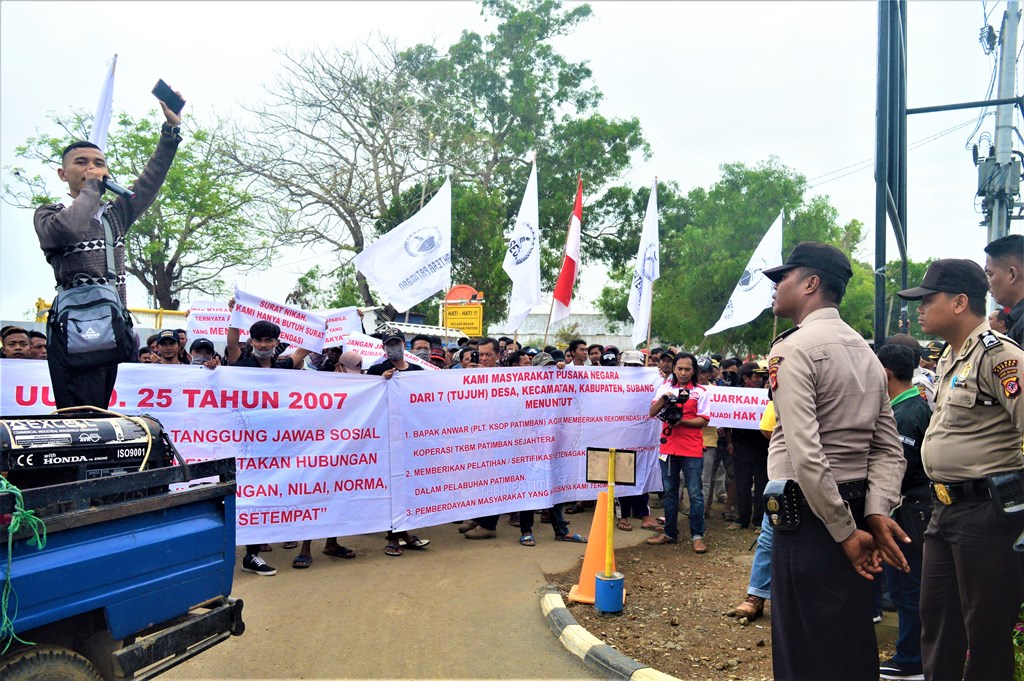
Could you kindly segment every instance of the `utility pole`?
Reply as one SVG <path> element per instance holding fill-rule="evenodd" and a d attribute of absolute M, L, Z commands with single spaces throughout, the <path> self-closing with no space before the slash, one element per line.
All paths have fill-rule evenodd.
<path fill-rule="evenodd" d="M 1014 104 L 1004 104 L 997 107 L 994 143 L 995 149 L 994 166 L 990 166 L 991 170 L 979 173 L 979 182 L 984 181 L 983 187 L 992 193 L 992 202 L 989 217 L 987 243 L 1008 234 L 1010 212 L 1013 206 L 1014 196 L 1019 191 L 1020 173 L 1020 163 L 1011 158 Z M 1008 0 L 1000 35 L 998 98 L 1009 99 L 1015 96 L 1017 36 L 1020 17 L 1019 0 Z M 986 165 L 991 164 L 993 159 L 989 158 Z"/>

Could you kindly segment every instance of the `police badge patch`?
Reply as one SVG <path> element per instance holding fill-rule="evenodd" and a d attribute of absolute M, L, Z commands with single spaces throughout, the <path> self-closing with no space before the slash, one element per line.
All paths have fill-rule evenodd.
<path fill-rule="evenodd" d="M 1020 381 L 1017 375 L 1017 369 L 1018 361 L 1015 359 L 1008 359 L 998 364 L 993 368 L 993 372 L 1001 382 L 1004 393 L 1007 398 L 1015 398 L 1020 394 L 1021 390 Z"/>
<path fill-rule="evenodd" d="M 769 359 L 768 366 L 768 374 L 769 386 L 773 392 L 777 390 L 778 384 L 777 374 L 784 357 L 774 356 Z"/>
<path fill-rule="evenodd" d="M 1018 378 L 1014 375 L 1004 378 L 1001 382 L 1005 396 L 1012 399 L 1018 397 L 1021 389 Z"/>

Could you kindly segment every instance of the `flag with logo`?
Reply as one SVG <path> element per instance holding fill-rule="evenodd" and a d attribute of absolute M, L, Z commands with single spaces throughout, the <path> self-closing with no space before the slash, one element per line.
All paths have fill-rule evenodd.
<path fill-rule="evenodd" d="M 535 305 L 541 303 L 539 212 L 536 163 L 534 161 L 514 228 L 509 238 L 508 249 L 503 260 L 503 269 L 512 281 L 512 290 L 508 318 L 511 328 L 516 329 L 520 326 Z"/>
<path fill-rule="evenodd" d="M 768 230 L 755 250 L 744 270 L 718 322 L 704 334 L 706 336 L 753 321 L 763 310 L 772 307 L 773 282 L 763 275 L 763 270 L 783 265 L 782 252 L 782 229 L 785 215 L 781 212 Z"/>
<path fill-rule="evenodd" d="M 551 321 L 560 321 L 569 315 L 574 287 L 579 269 L 580 259 L 582 208 L 582 178 L 579 177 L 574 208 L 570 221 L 562 267 L 553 292 L 553 305 L 551 315 Z"/>
<path fill-rule="evenodd" d="M 451 181 L 447 179 L 440 189 L 422 209 L 355 256 L 354 265 L 398 312 L 404 312 L 441 290 L 449 287 L 451 282 Z"/>
<path fill-rule="evenodd" d="M 634 321 L 634 326 L 631 337 L 631 342 L 634 348 L 646 340 L 651 316 L 653 282 L 660 277 L 660 262 L 657 201 L 656 196 L 657 184 L 656 179 L 651 190 L 650 196 L 644 219 L 627 308 Z"/>
<path fill-rule="evenodd" d="M 105 151 L 108 131 L 112 115 L 112 104 L 114 80 L 117 58 L 115 53 L 108 66 L 89 137 L 89 142 L 97 145 L 101 150 Z"/>

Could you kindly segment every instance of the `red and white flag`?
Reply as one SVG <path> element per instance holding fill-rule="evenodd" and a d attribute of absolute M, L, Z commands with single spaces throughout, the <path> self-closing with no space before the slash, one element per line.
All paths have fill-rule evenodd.
<path fill-rule="evenodd" d="M 574 209 L 570 221 L 562 267 L 554 289 L 551 321 L 559 321 L 569 316 L 574 286 L 579 269 L 580 259 L 582 208 L 582 177 L 579 178 Z"/>

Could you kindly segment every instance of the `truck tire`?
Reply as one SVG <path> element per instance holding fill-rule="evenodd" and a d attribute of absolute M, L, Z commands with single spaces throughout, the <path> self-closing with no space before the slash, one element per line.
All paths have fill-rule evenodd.
<path fill-rule="evenodd" d="M 66 648 L 50 646 L 42 646 L 21 651 L 7 660 L 0 662 L 0 677 L 6 681 L 105 681 L 94 665 L 85 657 L 76 652 Z"/>

